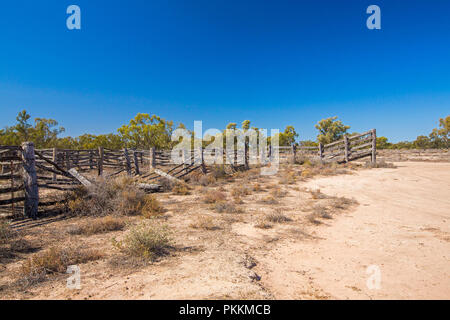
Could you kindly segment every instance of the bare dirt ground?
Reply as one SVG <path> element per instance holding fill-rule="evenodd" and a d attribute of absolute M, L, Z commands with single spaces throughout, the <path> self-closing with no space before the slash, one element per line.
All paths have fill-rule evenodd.
<path fill-rule="evenodd" d="M 25 299 L 304 299 L 450 299 L 450 227 L 450 163 L 402 162 L 396 168 L 360 169 L 342 174 L 307 179 L 306 168 L 296 165 L 285 168 L 276 177 L 261 177 L 256 173 L 257 169 L 235 175 L 232 180 L 219 182 L 206 187 L 196 186 L 189 195 L 163 194 L 156 195 L 167 211 L 157 221 L 168 225 L 172 233 L 174 245 L 169 255 L 161 257 L 157 262 L 144 265 L 133 265 L 112 247 L 111 239 L 123 237 L 127 230 L 87 236 L 70 234 L 66 231 L 72 226 L 88 222 L 90 218 L 73 218 L 44 225 L 26 231 L 23 237 L 32 248 L 2 261 L 0 268 L 0 298 Z M 46 281 L 25 288 L 14 286 L 17 271 L 26 258 L 54 244 L 65 246 L 75 245 L 101 250 L 104 256 L 99 260 L 81 264 L 81 290 L 71 290 L 66 287 L 67 274 L 53 275 Z M 228 203 L 236 203 L 239 212 L 221 212 L 204 202 L 204 196 L 214 191 L 220 191 L 226 195 Z M 370 275 L 366 273 L 367 266 L 377 265 L 381 273 L 380 289 L 368 289 L 366 282 Z M 232 195 L 243 185 L 247 188 L 238 201 Z M 137 217 L 123 217 L 129 225 L 137 223 L 142 219 Z M 206 228 L 198 223 L 208 217 L 210 221 Z M 350 202 L 351 197 L 359 203 Z M 321 193 L 310 191 L 320 189 Z"/>
<path fill-rule="evenodd" d="M 313 288 L 322 296 L 338 299 L 450 299 L 450 163 L 440 163 L 406 162 L 397 164 L 399 168 L 360 171 L 355 175 L 345 175 L 315 179 L 307 183 L 310 188 L 318 188 L 328 195 L 353 196 L 361 203 L 358 208 L 335 221 L 331 226 L 319 229 L 316 236 L 321 239 L 315 242 L 287 243 L 279 247 L 264 258 L 263 283 L 271 290 L 276 297 L 281 299 L 304 298 L 304 288 Z M 379 266 L 381 273 L 380 290 L 369 290 L 365 284 L 369 275 L 365 271 L 370 264 Z"/>

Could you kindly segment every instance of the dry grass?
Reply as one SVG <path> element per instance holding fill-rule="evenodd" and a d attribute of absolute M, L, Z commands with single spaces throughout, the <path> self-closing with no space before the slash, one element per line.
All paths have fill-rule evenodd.
<path fill-rule="evenodd" d="M 172 188 L 172 192 L 177 195 L 188 195 L 190 194 L 190 190 L 188 185 L 184 183 L 179 183 Z"/>
<path fill-rule="evenodd" d="M 286 191 L 281 189 L 280 187 L 276 186 L 270 191 L 270 195 L 275 198 L 278 199 L 285 197 L 287 194 L 287 192 Z"/>
<path fill-rule="evenodd" d="M 153 261 L 157 259 L 158 257 L 166 254 L 171 245 L 170 233 L 168 230 L 167 226 L 144 222 L 132 228 L 123 240 L 118 241 L 113 238 L 113 245 L 126 255 Z"/>
<path fill-rule="evenodd" d="M 157 215 L 163 212 L 162 208 L 155 196 L 146 194 L 135 186 L 129 178 L 118 178 L 111 181 L 100 181 L 87 188 L 80 188 L 67 195 L 68 201 L 68 209 L 70 213 L 80 216 L 93 216 L 122 215 L 129 216 L 138 215 L 142 215 L 146 217 Z"/>
<path fill-rule="evenodd" d="M 279 183 L 282 184 L 287 184 L 292 185 L 290 184 L 295 184 L 297 180 L 297 176 L 295 172 L 293 171 L 288 170 L 284 172 L 283 172 L 280 178 Z"/>
<path fill-rule="evenodd" d="M 75 226 L 69 229 L 68 232 L 75 235 L 91 235 L 110 232 L 115 231 L 123 230 L 125 223 L 122 219 L 108 216 L 109 217 L 104 217 L 95 219 L 91 219 L 83 224 L 81 225 Z"/>
<path fill-rule="evenodd" d="M 9 223 L 6 221 L 0 221 L 0 244 L 3 244 L 8 243 L 11 238 L 13 238 L 14 234 L 14 233 L 11 229 Z"/>
<path fill-rule="evenodd" d="M 235 205 L 234 203 L 231 203 L 223 201 L 219 201 L 214 204 L 213 207 L 214 210 L 219 213 L 243 213 L 243 210 Z"/>
<path fill-rule="evenodd" d="M 80 264 L 100 259 L 103 255 L 97 250 L 74 248 L 51 247 L 47 250 L 35 254 L 24 262 L 23 263 L 19 271 L 19 283 L 25 286 L 28 286 L 45 280 L 49 274 L 65 273 L 68 266 Z"/>
<path fill-rule="evenodd" d="M 254 226 L 257 228 L 262 229 L 269 229 L 273 227 L 273 225 L 264 217 L 260 217 L 256 222 Z"/>
<path fill-rule="evenodd" d="M 321 192 L 320 189 L 315 189 L 317 190 L 313 190 L 309 191 L 312 197 L 312 199 L 316 199 L 314 200 L 321 199 L 325 199 L 329 198 L 329 196 Z"/>
<path fill-rule="evenodd" d="M 397 166 L 396 165 L 392 163 L 386 162 L 383 160 L 379 160 L 375 163 L 373 163 L 368 161 L 364 163 L 364 167 L 367 168 L 397 168 Z"/>
<path fill-rule="evenodd" d="M 216 230 L 221 228 L 219 226 L 215 224 L 214 219 L 210 216 L 198 216 L 195 221 L 190 224 L 190 228 L 191 227 L 195 229 L 212 230 Z"/>
<path fill-rule="evenodd" d="M 231 189 L 231 193 L 232 197 L 239 197 L 246 196 L 251 194 L 251 190 L 245 186 L 239 185 L 240 186 L 235 186 Z"/>
<path fill-rule="evenodd" d="M 208 191 L 204 197 L 203 200 L 205 203 L 211 204 L 219 202 L 224 201 L 226 200 L 226 196 L 223 192 L 216 190 L 211 190 L 213 191 Z"/>
<path fill-rule="evenodd" d="M 258 201 L 259 203 L 266 204 L 270 204 L 272 205 L 277 204 L 279 203 L 277 199 L 275 199 L 272 195 L 268 195 L 264 197 Z"/>
<path fill-rule="evenodd" d="M 275 212 L 277 213 L 271 213 L 266 216 L 267 221 L 274 223 L 283 223 L 293 221 L 280 212 Z"/>

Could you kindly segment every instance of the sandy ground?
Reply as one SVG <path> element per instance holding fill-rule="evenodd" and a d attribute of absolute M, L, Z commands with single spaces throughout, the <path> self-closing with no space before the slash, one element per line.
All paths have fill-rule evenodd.
<path fill-rule="evenodd" d="M 18 260 L 0 269 L 0 298 L 29 299 L 300 299 L 450 299 L 450 163 L 414 162 L 400 162 L 394 170 L 386 168 L 357 170 L 350 174 L 316 178 L 306 181 L 298 181 L 292 185 L 279 185 L 276 177 L 243 178 L 213 188 L 223 188 L 229 197 L 231 186 L 258 183 L 265 188 L 243 197 L 243 214 L 218 213 L 202 202 L 203 195 L 212 189 L 200 189 L 187 196 L 165 194 L 157 195 L 168 210 L 161 219 L 175 231 L 176 249 L 168 256 L 153 264 L 135 269 L 126 267 L 112 268 L 109 261 L 118 255 L 111 246 L 111 238 L 124 236 L 122 231 L 86 237 L 68 236 L 65 230 L 78 220 L 59 221 L 31 230 L 27 237 L 42 247 L 48 247 L 47 242 L 68 245 L 75 243 L 88 247 L 101 249 L 106 255 L 104 259 L 81 265 L 82 290 L 71 290 L 66 288 L 67 275 L 62 274 L 51 280 L 23 290 L 1 289 L 2 282 L 6 283 L 20 264 Z M 307 216 L 312 205 L 328 200 L 314 200 L 304 188 L 321 190 L 323 194 L 356 199 L 360 204 L 343 210 L 336 209 L 332 219 L 322 220 L 318 226 L 308 222 Z M 256 228 L 259 216 L 281 211 L 290 221 L 283 223 L 277 223 L 268 229 Z M 210 215 L 219 227 L 215 230 L 193 229 L 191 225 L 197 217 Z M 265 204 L 260 201 L 277 186 L 286 192 L 278 204 Z M 293 167 L 297 174 L 301 173 L 301 167 Z"/>
<path fill-rule="evenodd" d="M 316 179 L 307 183 L 310 188 L 318 188 L 326 194 L 353 197 L 361 204 L 356 210 L 335 221 L 330 227 L 319 229 L 316 235 L 322 239 L 315 242 L 288 243 L 281 245 L 261 260 L 265 270 L 261 270 L 263 283 L 278 299 L 293 299 L 305 297 L 305 288 L 314 288 L 317 296 L 338 299 L 450 299 L 450 163 L 397 162 L 398 168 L 360 171 L 355 175 L 346 175 Z M 374 274 L 372 268 L 366 273 L 368 266 L 377 265 L 381 276 L 379 289 L 367 289 L 367 279 Z"/>

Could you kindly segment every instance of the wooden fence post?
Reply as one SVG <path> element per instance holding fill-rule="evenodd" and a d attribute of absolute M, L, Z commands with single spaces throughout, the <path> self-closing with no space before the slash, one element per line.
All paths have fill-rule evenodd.
<path fill-rule="evenodd" d="M 89 150 L 89 166 L 92 171 L 93 168 L 93 151 L 91 150 Z"/>
<path fill-rule="evenodd" d="M 294 143 L 292 146 L 292 164 L 295 164 L 296 160 L 296 155 L 297 147 Z"/>
<path fill-rule="evenodd" d="M 245 141 L 244 146 L 244 166 L 247 171 L 249 168 L 249 146 L 247 141 Z"/>
<path fill-rule="evenodd" d="M 128 175 L 131 176 L 132 174 L 131 169 L 132 171 L 131 167 L 131 164 L 128 152 L 128 150 L 129 149 L 125 148 L 123 150 L 125 161 L 126 170 Z"/>
<path fill-rule="evenodd" d="M 35 163 L 36 165 L 34 146 L 34 142 L 23 142 L 22 145 L 23 176 L 23 180 L 25 189 L 24 194 L 25 194 L 24 209 L 24 215 L 29 218 L 36 219 L 38 213 L 39 197 L 36 169 Z"/>
<path fill-rule="evenodd" d="M 134 163 L 135 167 L 135 171 L 136 175 L 140 175 L 139 165 L 139 161 L 137 152 L 135 149 L 133 152 Z"/>
<path fill-rule="evenodd" d="M 52 162 L 53 161 L 55 163 L 57 163 L 57 148 L 53 148 Z M 54 173 L 53 172 L 52 178 L 53 182 L 56 182 L 57 178 L 56 174 Z"/>
<path fill-rule="evenodd" d="M 98 161 L 98 176 L 102 176 L 103 174 L 103 170 L 104 154 L 104 150 L 102 146 L 98 147 L 99 156 Z"/>
<path fill-rule="evenodd" d="M 70 156 L 70 151 L 68 150 L 65 151 L 66 168 L 67 171 L 71 169 Z"/>
<path fill-rule="evenodd" d="M 321 162 L 323 162 L 323 150 L 324 152 L 323 148 L 323 144 L 321 143 L 319 143 L 319 157 Z"/>
<path fill-rule="evenodd" d="M 182 149 L 182 159 L 184 171 L 187 172 L 188 169 L 187 158 L 186 156 L 187 152 L 185 149 Z"/>
<path fill-rule="evenodd" d="M 349 140 L 347 135 L 344 135 L 344 154 L 345 162 L 348 163 L 349 161 Z"/>
<path fill-rule="evenodd" d="M 151 147 L 150 150 L 150 169 L 152 169 L 156 167 L 156 151 L 155 147 Z"/>
<path fill-rule="evenodd" d="M 200 147 L 199 150 L 199 157 L 200 161 L 201 169 L 204 174 L 208 173 L 207 172 L 204 162 L 203 147 Z"/>
<path fill-rule="evenodd" d="M 372 129 L 372 150 L 371 161 L 374 165 L 376 162 L 376 129 Z"/>

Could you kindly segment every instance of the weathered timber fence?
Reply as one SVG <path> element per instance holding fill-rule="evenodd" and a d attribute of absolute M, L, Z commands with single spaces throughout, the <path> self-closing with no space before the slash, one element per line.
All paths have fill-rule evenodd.
<path fill-rule="evenodd" d="M 229 165 L 233 171 L 249 169 L 250 164 L 258 163 L 263 165 L 270 161 L 290 162 L 294 164 L 299 157 L 304 157 L 317 159 L 323 162 L 332 162 L 345 163 L 366 157 L 370 157 L 372 162 L 376 163 L 376 129 L 361 134 L 350 136 L 346 136 L 341 140 L 329 144 L 309 147 L 295 145 L 291 146 L 269 146 L 260 150 L 252 150 L 246 142 L 243 146 L 243 150 L 236 148 L 219 148 L 213 149 L 197 147 L 189 151 L 178 150 L 182 159 L 179 163 L 175 163 L 172 158 L 172 150 L 157 150 L 153 147 L 146 150 L 135 150 L 126 148 L 122 150 L 112 150 L 101 147 L 94 150 L 83 150 L 49 149 L 35 150 L 33 143 L 29 142 L 24 143 L 20 146 L 0 146 L 0 213 L 5 206 L 9 206 L 14 215 L 18 208 L 17 203 L 23 202 L 23 214 L 27 217 L 36 218 L 38 207 L 51 204 L 39 202 L 39 191 L 47 189 L 63 191 L 72 189 L 84 181 L 79 172 L 97 170 L 97 175 L 106 178 L 111 178 L 123 172 L 131 176 L 135 175 L 146 182 L 169 177 L 175 182 L 196 170 L 200 170 L 204 174 L 208 173 L 208 164 L 216 163 Z"/>

